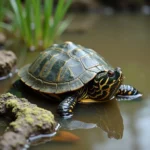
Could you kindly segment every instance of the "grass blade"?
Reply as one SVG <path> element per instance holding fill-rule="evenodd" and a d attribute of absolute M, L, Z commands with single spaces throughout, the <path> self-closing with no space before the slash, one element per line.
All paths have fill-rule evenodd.
<path fill-rule="evenodd" d="M 52 40 L 54 38 L 54 34 L 58 24 L 62 15 L 62 13 L 61 15 L 64 4 L 65 0 L 61 0 L 60 2 L 59 0 L 55 11 L 54 17 L 54 21 L 52 25 L 51 23 L 51 29 L 49 30 L 51 31 L 50 34 L 51 32 L 50 36 Z"/>
<path fill-rule="evenodd" d="M 18 25 L 18 26 L 20 29 L 21 31 L 21 18 L 18 8 L 16 1 L 12 0 L 10 0 L 11 5 L 15 14 L 15 18 L 14 18 L 16 21 Z"/>
<path fill-rule="evenodd" d="M 54 17 L 54 22 L 52 27 L 51 28 L 51 32 L 50 36 L 52 40 L 55 38 L 55 34 L 57 29 L 58 31 L 58 26 L 64 17 L 68 9 L 72 2 L 72 0 L 66 0 L 68 1 L 64 0 L 60 0 L 62 1 L 58 1 L 58 2 L 56 10 Z"/>
<path fill-rule="evenodd" d="M 71 21 L 67 20 L 62 21 L 72 1 L 73 0 L 59 0 L 54 11 L 54 16 L 53 13 L 53 8 L 54 0 L 44 0 L 44 8 L 42 12 L 41 5 L 42 0 L 26 0 L 23 4 L 21 0 L 9 0 L 11 6 L 14 13 L 12 13 L 13 19 L 12 23 L 7 26 L 2 22 L 0 22 L 0 27 L 2 27 L 10 31 L 10 30 L 14 32 L 18 30 L 21 36 L 24 40 L 27 46 L 36 48 L 40 46 L 39 43 L 44 45 L 42 46 L 45 48 L 51 44 L 53 43 L 54 39 L 62 34 L 69 24 L 70 22 Z M 2 4 L 2 1 L 5 2 L 4 0 L 0 0 L 0 8 L 3 8 L 1 4 Z M 0 19 L 1 17 L 3 12 L 4 11 L 0 10 Z M 33 25 L 35 26 L 33 28 L 32 24 Z M 42 44 L 41 40 L 42 41 L 44 42 Z"/>
<path fill-rule="evenodd" d="M 53 6 L 53 0 L 45 0 L 44 7 L 44 22 L 43 29 L 44 27 L 43 31 L 44 29 L 43 34 L 43 40 L 44 46 L 47 42 L 47 38 L 48 39 L 50 32 L 49 34 L 50 29 L 49 31 L 50 25 L 49 26 L 50 22 L 50 17 L 52 16 Z"/>
<path fill-rule="evenodd" d="M 25 5 L 26 19 L 27 24 L 29 32 L 32 32 L 32 25 L 31 27 L 32 19 L 32 12 L 31 1 L 30 0 L 26 0 Z"/>
<path fill-rule="evenodd" d="M 67 28 L 70 24 L 72 20 L 72 17 L 70 17 L 61 22 L 61 26 L 60 24 L 56 32 L 55 37 L 56 38 L 60 36 Z"/>
<path fill-rule="evenodd" d="M 32 0 L 31 0 L 33 12 L 33 17 L 34 31 L 34 38 L 36 39 L 35 42 L 36 42 L 35 45 L 38 45 L 38 40 L 41 40 L 42 34 L 41 28 L 42 30 L 41 24 L 42 20 L 40 19 L 42 18 L 41 15 L 41 0 L 36 0 L 38 1 Z"/>
<path fill-rule="evenodd" d="M 0 20 L 1 22 L 4 16 L 4 8 L 3 10 L 4 6 L 4 0 L 0 0 Z"/>
<path fill-rule="evenodd" d="M 28 26 L 26 19 L 26 14 L 25 10 L 22 6 L 21 4 L 21 0 L 10 0 L 11 4 L 16 15 L 16 20 L 20 28 L 20 32 L 24 38 L 25 42 L 29 45 L 27 46 L 31 46 L 33 42 L 32 41 L 32 34 L 29 29 Z"/>

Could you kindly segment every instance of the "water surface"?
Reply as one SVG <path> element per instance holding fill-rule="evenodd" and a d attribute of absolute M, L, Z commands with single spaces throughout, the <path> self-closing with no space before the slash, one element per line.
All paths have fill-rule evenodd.
<path fill-rule="evenodd" d="M 55 112 L 58 104 L 56 103 L 51 103 L 43 98 L 37 98 L 36 96 L 27 94 L 22 94 L 32 102 L 37 104 L 39 106 L 52 111 L 61 125 L 61 129 L 60 130 L 72 133 L 78 136 L 81 140 L 74 142 L 60 142 L 52 141 L 36 146 L 32 146 L 29 150 L 47 150 L 51 149 L 60 150 L 75 150 L 79 149 L 86 150 L 108 150 L 112 149 L 117 150 L 145 150 L 149 149 L 150 127 L 150 78 L 150 27 L 150 19 L 148 16 L 134 15 L 95 16 L 80 16 L 72 25 L 80 27 L 81 26 L 85 28 L 86 32 L 73 32 L 64 34 L 61 39 L 63 41 L 69 40 L 93 49 L 102 55 L 112 66 L 117 67 L 117 66 L 121 67 L 126 78 L 124 83 L 133 85 L 143 93 L 143 99 L 138 101 L 117 102 L 115 99 L 105 104 L 91 104 L 87 105 L 79 104 L 75 110 L 74 115 L 72 119 L 66 120 L 59 118 Z M 38 54 L 38 52 L 30 52 L 26 53 L 23 48 L 18 53 L 17 49 L 16 52 L 19 57 L 19 67 L 24 65 L 33 61 Z M 16 78 L 0 81 L 0 93 L 3 93 L 7 91 Z M 5 124 L 1 120 L 0 121 L 0 126 L 4 129 Z"/>

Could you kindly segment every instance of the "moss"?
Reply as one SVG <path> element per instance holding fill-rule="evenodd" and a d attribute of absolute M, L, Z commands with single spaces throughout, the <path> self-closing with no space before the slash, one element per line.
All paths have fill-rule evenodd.
<path fill-rule="evenodd" d="M 27 117 L 25 118 L 26 122 L 27 122 L 32 125 L 34 123 L 34 119 L 31 117 Z"/>
<path fill-rule="evenodd" d="M 24 108 L 23 110 L 22 108 L 22 113 L 25 114 L 31 114 L 33 110 L 34 109 L 28 108 Z"/>
<path fill-rule="evenodd" d="M 14 128 L 15 129 L 21 128 L 20 127 L 19 123 L 14 121 L 15 122 L 11 122 L 9 126 Z"/>
<path fill-rule="evenodd" d="M 9 97 L 11 97 L 14 96 L 10 93 L 6 93 L 6 95 Z"/>
<path fill-rule="evenodd" d="M 17 112 L 16 115 L 17 119 L 18 118 L 22 116 L 22 113 L 21 112 Z"/>
<path fill-rule="evenodd" d="M 6 107 L 9 108 L 13 108 L 18 107 L 18 101 L 15 99 L 9 99 L 6 103 Z"/>
<path fill-rule="evenodd" d="M 0 97 L 1 98 L 8 98 L 14 96 L 10 93 L 5 93 L 7 94 L 2 94 Z"/>
<path fill-rule="evenodd" d="M 38 121 L 39 120 L 42 120 L 42 116 L 37 116 Z"/>
<path fill-rule="evenodd" d="M 36 109 L 35 108 L 32 112 L 33 115 L 38 115 L 39 113 L 40 112 Z"/>
<path fill-rule="evenodd" d="M 43 126 L 43 123 L 41 121 L 40 123 L 36 125 L 40 128 L 44 127 Z"/>
<path fill-rule="evenodd" d="M 23 98 L 21 98 L 22 102 L 28 102 L 27 99 Z"/>
<path fill-rule="evenodd" d="M 53 118 L 54 119 L 53 115 L 49 112 L 43 109 L 39 108 L 38 107 L 34 105 L 35 106 L 34 108 L 30 108 L 29 105 L 29 103 L 25 101 L 26 102 L 22 105 L 25 106 L 22 108 L 18 101 L 14 99 L 11 99 L 7 101 L 6 106 L 8 108 L 12 108 L 12 112 L 15 113 L 16 113 L 16 117 L 20 118 L 24 117 L 25 121 L 31 125 L 34 126 L 35 122 L 34 123 L 33 115 L 37 116 L 36 117 L 36 120 L 38 120 L 44 123 L 46 122 L 48 123 L 52 123 Z M 18 128 L 17 123 L 15 124 L 13 122 L 13 126 L 14 128 L 14 124 L 16 129 L 16 125 Z M 42 126 L 42 123 L 40 123 L 40 126 Z M 28 106 L 28 107 L 24 107 L 26 106 Z"/>
<path fill-rule="evenodd" d="M 0 142 L 0 150 L 2 146 L 5 142 L 6 148 L 4 149 L 8 149 L 8 145 L 9 145 L 14 149 L 21 149 L 20 145 L 22 145 L 26 144 L 26 142 L 31 135 L 45 134 L 49 134 L 55 132 L 56 122 L 55 122 L 53 114 L 49 111 L 46 110 L 42 108 L 36 107 L 38 106 L 27 101 L 27 99 L 22 98 L 18 98 L 15 96 L 9 93 L 7 93 L 0 96 L 0 114 L 4 115 L 8 115 L 12 116 L 12 114 L 15 118 L 15 120 L 8 125 L 10 126 L 7 127 L 5 132 L 4 135 L 2 135 Z"/>
<path fill-rule="evenodd" d="M 42 114 L 41 117 L 44 122 L 51 122 L 52 117 L 50 115 L 46 114 Z"/>
<path fill-rule="evenodd" d="M 11 113 L 10 116 L 13 114 L 16 120 L 10 123 L 9 127 L 7 131 L 12 131 L 17 133 L 15 134 L 19 134 L 24 135 L 25 139 L 26 139 L 32 135 L 42 134 L 46 133 L 47 134 L 48 132 L 51 133 L 55 131 L 56 122 L 55 122 L 53 114 L 49 111 L 46 110 L 42 108 L 37 107 L 37 105 L 33 104 L 32 104 L 25 99 L 18 98 L 9 93 L 6 94 L 2 94 L 4 95 L 0 96 L 0 113 L 3 114 L 7 113 L 5 114 Z"/>
<path fill-rule="evenodd" d="M 12 110 L 13 113 L 16 113 L 17 111 L 17 107 L 14 107 Z"/>

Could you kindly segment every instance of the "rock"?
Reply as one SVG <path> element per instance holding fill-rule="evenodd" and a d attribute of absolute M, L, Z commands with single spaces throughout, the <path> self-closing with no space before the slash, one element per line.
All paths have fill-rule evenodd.
<path fill-rule="evenodd" d="M 8 132 L 4 133 L 3 137 L 1 138 L 0 145 L 0 150 L 18 150 L 22 149 L 25 145 L 26 141 L 26 139 L 23 135 L 17 134 L 13 132 L 9 131 L 11 132 Z"/>
<path fill-rule="evenodd" d="M 0 53 L 0 79 L 7 78 L 5 77 L 9 76 L 9 72 L 10 74 L 16 64 L 16 59 L 17 61 L 16 55 L 11 51 L 1 50 Z"/>
<path fill-rule="evenodd" d="M 10 93 L 7 93 L 0 96 L 0 115 L 6 115 L 12 118 L 13 118 L 13 120 L 9 125 L 4 134 L 1 138 L 0 143 L 0 150 L 19 150 L 23 148 L 27 143 L 27 141 L 30 137 L 32 138 L 40 135 L 55 134 L 58 127 L 58 123 L 55 122 L 53 114 L 51 112 L 41 108 L 37 107 L 37 105 L 33 104 L 32 104 L 26 99 L 22 98 L 18 98 Z"/>

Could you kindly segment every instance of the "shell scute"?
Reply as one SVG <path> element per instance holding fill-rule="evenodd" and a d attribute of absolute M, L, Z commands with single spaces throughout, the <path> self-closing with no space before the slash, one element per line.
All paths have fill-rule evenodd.
<path fill-rule="evenodd" d="M 71 91 L 73 91 L 80 88 L 81 87 L 85 85 L 81 82 L 81 80 L 77 78 L 78 79 L 73 80 L 72 82 L 71 80 L 69 84 L 71 88 Z"/>
<path fill-rule="evenodd" d="M 57 89 L 57 84 L 55 83 L 44 83 L 43 86 L 39 91 L 45 93 L 56 93 Z"/>
<path fill-rule="evenodd" d="M 56 61 L 52 67 L 49 71 L 49 72 L 45 78 L 44 76 L 44 80 L 48 82 L 50 81 L 53 82 L 57 82 L 58 78 L 58 76 L 60 69 L 65 63 L 63 60 L 59 60 L 57 61 Z"/>
<path fill-rule="evenodd" d="M 69 82 L 64 82 L 66 83 L 61 83 L 57 85 L 57 93 L 63 93 L 67 91 L 70 91 L 71 87 L 70 89 Z"/>
<path fill-rule="evenodd" d="M 70 64 L 69 65 L 69 61 L 67 65 L 69 69 L 72 73 L 74 78 L 76 78 L 85 71 L 85 69 L 81 64 L 81 62 L 77 61 L 73 64 L 74 63 Z"/>
<path fill-rule="evenodd" d="M 71 71 L 68 67 L 69 66 L 64 66 L 61 70 L 59 76 L 58 74 L 58 79 L 56 80 L 60 83 L 63 83 L 64 81 L 67 82 L 74 80 L 74 76 Z"/>
<path fill-rule="evenodd" d="M 77 45 L 71 42 L 66 42 L 63 44 L 55 44 L 50 47 L 41 53 L 40 54 L 38 58 L 30 65 L 28 65 L 19 70 L 19 75 L 24 83 L 34 89 L 44 93 L 62 93 L 76 90 L 82 87 L 87 83 L 93 79 L 99 71 L 100 72 L 109 69 L 110 67 L 101 56 L 91 49 L 86 48 L 80 45 Z"/>
<path fill-rule="evenodd" d="M 80 80 L 85 84 L 93 79 L 96 75 L 97 74 L 88 70 L 87 69 L 84 73 L 79 76 Z"/>
<path fill-rule="evenodd" d="M 79 48 L 72 50 L 70 53 L 71 56 L 77 59 L 81 59 L 79 58 L 86 56 L 88 54 L 86 52 Z"/>
<path fill-rule="evenodd" d="M 88 69 L 93 67 L 99 65 L 99 62 L 95 59 L 93 57 L 86 55 L 88 56 L 83 57 L 81 60 L 85 68 Z"/>

